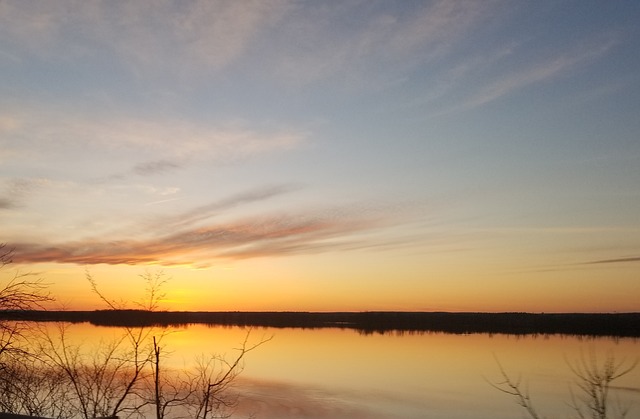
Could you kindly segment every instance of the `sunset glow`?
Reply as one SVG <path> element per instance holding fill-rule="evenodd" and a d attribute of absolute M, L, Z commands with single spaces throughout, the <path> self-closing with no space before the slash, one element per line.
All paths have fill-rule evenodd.
<path fill-rule="evenodd" d="M 14 249 L 13 263 L 0 271 L 1 277 L 12 277 L 15 269 L 41 276 L 57 299 L 51 308 L 90 310 L 104 307 L 85 277 L 94 277 L 104 294 L 131 307 L 145 297 L 143 274 L 162 272 L 166 280 L 162 310 L 438 311 L 623 312 L 640 310 L 640 31 L 639 2 L 553 1 L 529 2 L 490 1 L 342 2 L 272 0 L 250 1 L 126 2 L 78 1 L 32 2 L 19 0 L 0 2 L 0 242 Z"/>

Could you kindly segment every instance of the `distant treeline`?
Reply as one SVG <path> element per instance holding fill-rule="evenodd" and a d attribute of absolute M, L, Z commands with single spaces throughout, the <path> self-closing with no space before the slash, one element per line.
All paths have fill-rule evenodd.
<path fill-rule="evenodd" d="M 354 329 L 364 334 L 394 332 L 442 332 L 458 334 L 475 333 L 516 334 L 552 334 L 617 337 L 640 337 L 640 313 L 593 314 L 589 313 L 544 314 L 522 313 L 461 313 L 439 312 L 225 312 L 185 312 L 130 310 L 98 310 L 94 311 L 0 311 L 0 319 L 11 320 L 85 322 L 100 326 L 126 326 L 131 327 L 154 326 L 178 326 L 192 324 L 201 324 L 235 326 L 289 328 L 345 328 Z"/>

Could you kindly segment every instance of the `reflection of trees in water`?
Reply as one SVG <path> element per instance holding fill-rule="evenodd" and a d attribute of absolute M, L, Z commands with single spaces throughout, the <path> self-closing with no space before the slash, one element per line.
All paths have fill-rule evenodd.
<path fill-rule="evenodd" d="M 220 356 L 200 357 L 190 369 L 169 369 L 162 366 L 163 351 L 156 342 L 158 358 L 146 357 L 149 347 L 144 346 L 137 357 L 129 340 L 101 342 L 98 346 L 85 347 L 81 345 L 63 344 L 65 331 L 58 330 L 41 340 L 39 350 L 32 350 L 24 356 L 6 360 L 0 373 L 0 409 L 4 412 L 60 418 L 92 418 L 106 416 L 167 418 L 172 417 L 206 418 L 227 417 L 237 403 L 237 395 L 230 391 L 230 387 L 243 368 L 242 363 L 243 357 L 256 346 L 243 343 L 234 358 L 230 360 Z"/>
<path fill-rule="evenodd" d="M 93 418 L 107 416 L 146 417 L 154 416 L 159 419 L 178 416 L 202 419 L 227 416 L 238 400 L 228 389 L 241 372 L 245 355 L 269 339 L 263 339 L 255 343 L 249 343 L 250 333 L 236 350 L 235 356 L 231 360 L 219 355 L 201 356 L 193 368 L 179 371 L 164 368 L 163 362 L 166 352 L 161 343 L 165 333 L 154 327 L 124 327 L 122 336 L 110 341 L 101 341 L 92 346 L 70 342 L 68 336 L 69 323 L 57 323 L 56 328 L 38 327 L 31 323 L 31 328 L 17 318 L 27 310 L 41 309 L 42 303 L 51 300 L 44 283 L 29 276 L 16 273 L 0 289 L 0 310 L 9 310 L 13 314 L 0 323 L 2 330 L 0 337 L 0 411 L 57 418 Z M 146 300 L 139 303 L 145 313 L 158 308 L 158 304 L 163 294 L 159 291 L 165 280 L 163 276 L 149 273 L 142 276 L 146 283 Z M 91 276 L 86 274 L 94 292 L 112 309 L 121 308 L 102 294 Z M 0 244 L 0 269 L 11 263 L 11 253 Z"/>

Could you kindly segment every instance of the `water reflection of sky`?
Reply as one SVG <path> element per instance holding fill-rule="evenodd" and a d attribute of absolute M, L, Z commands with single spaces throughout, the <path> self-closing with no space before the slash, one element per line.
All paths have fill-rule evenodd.
<path fill-rule="evenodd" d="M 271 337 L 270 341 L 247 355 L 244 372 L 235 389 L 241 395 L 236 417 L 246 417 L 253 413 L 259 419 L 280 418 L 386 418 L 495 419 L 521 417 L 523 413 L 513 400 L 491 387 L 487 382 L 501 379 L 495 356 L 513 378 L 522 377 L 541 413 L 551 416 L 565 416 L 570 413 L 566 403 L 570 398 L 571 373 L 566 361 L 577 360 L 595 350 L 601 360 L 610 351 L 618 359 L 635 360 L 640 352 L 640 340 L 589 339 L 561 336 L 518 337 L 505 335 L 395 334 L 362 335 L 350 330 L 330 329 L 252 329 L 249 338 L 249 344 Z M 165 332 L 161 345 L 168 356 L 164 364 L 169 368 L 182 368 L 192 364 L 196 356 L 217 353 L 231 358 L 246 336 L 247 330 L 235 327 L 228 328 L 193 325 L 185 328 L 156 331 L 158 335 Z M 97 328 L 84 323 L 69 328 L 69 337 L 76 341 L 82 340 L 88 347 L 117 335 L 118 328 Z M 614 394 L 622 400 L 640 398 L 640 367 L 616 383 L 625 389 Z"/>

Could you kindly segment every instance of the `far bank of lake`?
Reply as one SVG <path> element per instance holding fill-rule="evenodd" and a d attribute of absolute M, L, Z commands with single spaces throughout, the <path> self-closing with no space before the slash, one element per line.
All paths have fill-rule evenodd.
<path fill-rule="evenodd" d="M 392 332 L 442 332 L 456 334 L 479 333 L 521 335 L 539 334 L 548 335 L 567 335 L 613 337 L 640 337 L 640 313 L 478 313 L 456 312 L 253 312 L 193 312 L 126 310 L 98 310 L 94 311 L 0 311 L 0 319 L 38 321 L 62 321 L 72 323 L 86 322 L 100 326 L 126 326 L 133 327 L 156 326 L 174 326 L 196 324 L 248 327 L 293 328 L 331 328 L 352 329 L 364 334 Z"/>

